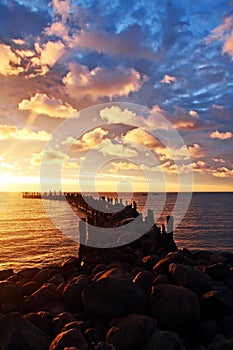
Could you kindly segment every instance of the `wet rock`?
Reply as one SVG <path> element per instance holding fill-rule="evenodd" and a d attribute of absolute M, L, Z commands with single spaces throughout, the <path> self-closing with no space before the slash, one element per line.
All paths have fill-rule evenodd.
<path fill-rule="evenodd" d="M 157 319 L 160 326 L 166 328 L 173 329 L 186 327 L 195 322 L 198 321 L 200 314 L 200 310 L 199 301 L 197 295 L 189 289 L 182 287 L 166 284 L 167 285 L 160 284 L 153 288 L 152 293 L 149 297 L 149 308 L 151 315 Z"/>
<path fill-rule="evenodd" d="M 74 317 L 71 313 L 67 312 L 62 312 L 53 319 L 52 323 L 53 333 L 56 334 L 60 333 L 64 326 L 69 323 L 74 321 Z"/>
<path fill-rule="evenodd" d="M 49 350 L 64 350 L 65 347 L 75 347 L 79 349 L 80 350 L 88 350 L 88 345 L 85 339 L 80 331 L 76 329 L 71 329 L 69 330 L 61 333 L 57 335 L 55 339 L 52 342 L 49 348 Z"/>
<path fill-rule="evenodd" d="M 65 281 L 64 277 L 60 274 L 56 273 L 58 274 L 56 274 L 48 280 L 48 283 L 51 283 L 58 287 L 61 284 L 65 283 Z"/>
<path fill-rule="evenodd" d="M 0 337 L 0 349 L 13 349 L 42 350 L 47 350 L 51 341 L 47 334 L 43 332 L 32 324 L 23 318 L 20 314 L 16 313 L 10 313 L 0 318 L 0 330 L 1 328 Z"/>
<path fill-rule="evenodd" d="M 168 279 L 167 275 L 163 274 L 159 275 L 153 280 L 153 285 L 155 286 L 159 284 L 168 284 Z"/>
<path fill-rule="evenodd" d="M 233 348 L 233 339 L 229 339 L 231 340 L 226 340 L 218 341 L 211 343 L 207 348 L 207 350 L 232 350 Z"/>
<path fill-rule="evenodd" d="M 152 269 L 160 260 L 160 258 L 156 255 L 149 255 L 141 259 L 141 266 L 149 270 L 153 270 Z"/>
<path fill-rule="evenodd" d="M 150 317 L 142 315 L 136 314 L 132 314 L 123 318 L 119 318 L 112 320 L 111 324 L 111 328 L 108 332 L 106 336 L 106 341 L 114 345 L 116 349 L 127 350 L 136 350 L 141 348 L 152 334 L 157 327 L 157 321 Z"/>
<path fill-rule="evenodd" d="M 217 263 L 219 264 L 215 264 L 204 267 L 203 272 L 204 272 L 210 276 L 213 280 L 216 280 L 221 281 L 228 277 L 230 273 L 231 266 L 227 264 L 223 263 Z"/>
<path fill-rule="evenodd" d="M 119 280 L 111 278 L 105 278 L 93 283 L 86 288 L 82 294 L 84 306 L 89 310 L 102 317 L 107 318 L 112 318 L 126 315 L 132 313 L 145 313 L 146 309 L 146 299 L 145 294 L 142 289 L 135 284 L 130 282 L 126 280 Z"/>
<path fill-rule="evenodd" d="M 89 328 L 85 330 L 85 334 L 84 335 L 89 347 L 90 348 L 94 346 L 94 345 L 99 343 L 102 340 L 97 330 L 95 329 L 97 328 Z"/>
<path fill-rule="evenodd" d="M 52 329 L 52 317 L 51 313 L 43 311 L 39 311 L 39 312 L 30 313 L 23 316 L 25 320 L 29 321 L 30 322 L 35 326 L 41 330 L 49 334 L 51 333 Z"/>
<path fill-rule="evenodd" d="M 28 268 L 24 269 L 18 272 L 17 275 L 18 279 L 27 279 L 32 280 L 36 274 L 40 271 L 39 268 Z"/>
<path fill-rule="evenodd" d="M 38 311 L 36 310 L 40 311 L 39 308 L 43 305 L 47 304 L 56 300 L 57 296 L 56 287 L 52 284 L 47 283 L 47 284 L 42 285 L 39 289 L 26 299 L 24 301 L 22 304 L 22 310 L 25 312 Z"/>
<path fill-rule="evenodd" d="M 13 269 L 8 269 L 0 271 L 0 281 L 4 280 L 8 278 L 14 274 Z"/>
<path fill-rule="evenodd" d="M 19 307 L 13 303 L 4 303 L 2 304 L 1 304 L 0 308 L 0 312 L 5 313 L 3 314 L 16 311 L 20 310 L 19 309 Z"/>
<path fill-rule="evenodd" d="M 36 274 L 33 279 L 36 281 L 43 283 L 47 282 L 50 277 L 51 279 L 50 271 L 51 273 L 51 269 L 47 268 L 42 268 L 44 269 L 39 270 Z"/>
<path fill-rule="evenodd" d="M 151 286 L 154 278 L 154 274 L 152 272 L 148 271 L 142 271 L 137 274 L 133 280 L 133 283 L 137 284 L 140 287 L 146 292 Z"/>
<path fill-rule="evenodd" d="M 122 269 L 118 268 L 113 268 L 111 269 L 106 271 L 102 274 L 101 275 L 98 279 L 98 280 L 106 278 L 124 279 L 125 280 L 132 281 L 133 277 L 130 273 L 127 272 Z"/>
<path fill-rule="evenodd" d="M 116 350 L 116 348 L 111 344 L 109 344 L 104 342 L 100 342 L 95 346 L 94 350 Z"/>
<path fill-rule="evenodd" d="M 185 348 L 183 344 L 181 339 L 176 333 L 167 331 L 155 331 L 145 344 L 140 350 L 185 350 Z"/>
<path fill-rule="evenodd" d="M 32 294 L 37 290 L 40 288 L 41 284 L 40 282 L 36 281 L 31 281 L 29 282 L 28 282 L 22 285 L 20 288 L 21 291 L 24 296 L 28 296 Z"/>
<path fill-rule="evenodd" d="M 175 283 L 179 285 L 181 285 L 185 287 L 197 290 L 208 288 L 209 284 L 211 280 L 210 276 L 209 276 L 197 269 L 191 266 L 179 264 L 177 263 L 171 263 L 169 267 L 169 272 L 170 276 Z"/>
<path fill-rule="evenodd" d="M 80 330 L 82 333 L 87 329 L 87 325 L 86 322 L 82 321 L 74 321 L 70 322 L 66 324 L 65 325 L 62 329 L 62 332 L 66 331 L 73 328 Z"/>
<path fill-rule="evenodd" d="M 82 293 L 85 288 L 89 285 L 90 281 L 89 277 L 85 275 L 81 275 L 74 278 L 67 283 L 63 290 L 63 298 L 65 302 L 72 310 L 79 311 L 83 309 Z"/>
<path fill-rule="evenodd" d="M 201 306 L 201 312 L 203 317 L 207 318 L 211 317 L 215 319 L 218 317 L 225 316 L 232 314 L 233 314 L 233 290 L 219 290 L 217 291 L 211 291 L 203 295 L 200 300 Z"/>
<path fill-rule="evenodd" d="M 0 304 L 10 303 L 11 304 L 18 305 L 21 303 L 22 299 L 22 295 L 19 288 L 14 285 L 13 283 L 7 281 L 3 281 L 1 282 L 0 283 Z"/>
<path fill-rule="evenodd" d="M 153 268 L 153 273 L 157 276 L 161 274 L 167 274 L 169 269 L 169 265 L 173 262 L 181 263 L 183 260 L 183 256 L 177 252 L 174 252 L 167 254 L 165 257 L 160 260 L 159 261 Z"/>

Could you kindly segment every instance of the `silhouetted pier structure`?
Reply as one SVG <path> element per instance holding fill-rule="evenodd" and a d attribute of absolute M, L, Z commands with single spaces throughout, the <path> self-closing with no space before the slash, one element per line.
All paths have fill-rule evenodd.
<path fill-rule="evenodd" d="M 116 228 L 132 223 L 130 227 L 133 232 L 136 236 L 136 238 L 141 236 L 141 233 L 149 234 L 150 237 L 160 245 L 170 247 L 171 250 L 175 250 L 176 248 L 173 238 L 174 220 L 172 216 L 167 216 L 166 224 L 164 224 L 160 227 L 156 225 L 153 210 L 148 209 L 145 217 L 137 211 L 137 204 L 134 200 L 131 204 L 127 200 L 124 204 L 122 199 L 102 196 L 95 198 L 90 195 L 86 195 L 76 192 L 61 192 L 51 191 L 42 194 L 38 192 L 23 192 L 22 197 L 28 199 L 37 199 L 42 198 L 48 200 L 65 200 L 83 214 L 80 215 L 79 228 L 79 232 L 82 244 L 80 245 L 92 245 L 91 236 L 95 241 L 99 228 Z M 119 242 L 122 246 L 124 239 L 124 234 L 119 238 Z M 102 235 L 100 230 L 100 240 Z"/>

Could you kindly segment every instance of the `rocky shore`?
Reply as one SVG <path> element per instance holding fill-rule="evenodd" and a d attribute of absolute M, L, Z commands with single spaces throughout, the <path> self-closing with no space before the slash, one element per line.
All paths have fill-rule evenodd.
<path fill-rule="evenodd" d="M 224 252 L 220 253 L 204 251 L 192 252 L 185 249 L 181 251 L 176 250 L 174 244 L 172 249 L 158 246 L 148 233 L 134 243 L 119 248 L 105 249 L 83 249 L 82 258 L 71 257 L 58 266 L 49 266 L 45 268 L 29 268 L 15 273 L 11 270 L 0 271 L 0 350 L 6 350 L 72 350 L 213 350 L 233 350 L 233 253 Z"/>

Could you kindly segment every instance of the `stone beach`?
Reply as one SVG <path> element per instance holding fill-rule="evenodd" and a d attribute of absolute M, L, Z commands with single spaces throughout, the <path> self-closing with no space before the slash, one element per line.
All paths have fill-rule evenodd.
<path fill-rule="evenodd" d="M 0 271 L 0 349 L 51 350 L 75 349 L 84 350 L 171 350 L 227 350 L 233 348 L 233 253 L 201 251 L 192 252 L 185 249 L 180 251 L 173 246 L 172 250 L 152 238 L 153 232 L 149 232 L 135 242 L 118 248 L 98 249 L 83 247 L 82 258 L 70 257 L 60 265 L 49 266 L 45 268 L 30 268 L 19 271 L 8 270 Z"/>

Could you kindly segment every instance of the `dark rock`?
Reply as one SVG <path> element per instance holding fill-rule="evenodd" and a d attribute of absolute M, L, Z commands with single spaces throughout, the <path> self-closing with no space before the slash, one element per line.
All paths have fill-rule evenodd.
<path fill-rule="evenodd" d="M 153 270 L 152 269 L 160 260 L 160 258 L 156 255 L 150 255 L 143 257 L 141 260 L 141 266 L 149 270 Z"/>
<path fill-rule="evenodd" d="M 20 314 L 16 313 L 10 313 L 0 318 L 0 330 L 1 328 L 0 336 L 0 349 L 19 350 L 17 349 L 38 350 L 47 350 L 51 341 L 47 334 L 43 332 L 32 324 L 23 318 Z"/>
<path fill-rule="evenodd" d="M 155 331 L 145 344 L 140 350 L 185 350 L 185 348 L 183 344 L 181 339 L 176 333 L 167 331 Z"/>
<path fill-rule="evenodd" d="M 41 284 L 40 282 L 36 281 L 31 281 L 29 282 L 28 282 L 22 285 L 20 288 L 21 291 L 24 296 L 28 296 L 32 294 L 37 290 L 40 288 Z"/>
<path fill-rule="evenodd" d="M 41 306 L 49 303 L 52 302 L 57 299 L 57 295 L 56 288 L 53 284 L 48 283 L 43 285 L 36 291 L 30 296 L 26 299 L 24 301 L 22 304 L 22 309 L 24 312 L 39 311 L 41 310 L 39 310 Z"/>
<path fill-rule="evenodd" d="M 191 338 L 193 343 L 196 344 L 209 344 L 216 334 L 220 331 L 221 331 L 221 327 L 219 325 L 217 321 L 213 320 L 208 320 L 202 322 L 196 326 L 192 328 L 191 333 Z"/>
<path fill-rule="evenodd" d="M 108 332 L 106 336 L 106 341 L 114 345 L 116 349 L 127 350 L 139 350 L 145 343 L 152 334 L 157 327 L 157 321 L 150 317 L 142 315 L 136 314 L 132 314 L 123 318 L 119 318 L 112 320 L 111 324 L 111 328 Z"/>
<path fill-rule="evenodd" d="M 196 290 L 204 289 L 208 287 L 211 280 L 211 278 L 207 275 L 199 270 L 191 266 L 179 264 L 177 263 L 171 263 L 169 267 L 169 273 L 172 279 L 173 280 L 174 280 L 176 284 L 189 288 Z"/>
<path fill-rule="evenodd" d="M 167 274 L 169 269 L 169 265 L 173 262 L 181 263 L 183 260 L 183 256 L 177 252 L 173 252 L 168 254 L 157 263 L 153 268 L 153 273 L 157 276 L 161 274 Z"/>
<path fill-rule="evenodd" d="M 228 315 L 230 316 L 226 316 L 220 319 L 219 322 L 223 329 L 224 330 L 227 332 L 231 331 L 232 329 L 233 331 L 233 315 Z"/>
<path fill-rule="evenodd" d="M 229 339 L 231 340 L 226 340 L 218 341 L 211 343 L 207 348 L 207 350 L 232 350 L 233 348 L 233 339 Z"/>
<path fill-rule="evenodd" d="M 56 273 L 58 274 L 56 274 L 48 280 L 48 283 L 51 283 L 58 287 L 61 284 L 65 283 L 65 281 L 64 277 L 60 274 Z"/>
<path fill-rule="evenodd" d="M 85 330 L 85 332 L 84 336 L 88 344 L 89 348 L 90 348 L 97 344 L 102 340 L 98 332 L 95 328 L 89 328 Z"/>
<path fill-rule="evenodd" d="M 2 305 L 1 303 L 0 312 L 1 312 L 5 314 L 6 313 L 17 311 L 19 310 L 19 307 L 16 305 L 12 303 L 3 303 Z"/>
<path fill-rule="evenodd" d="M 144 313 L 146 310 L 146 299 L 145 294 L 142 289 L 135 284 L 130 282 L 126 280 L 119 280 L 111 278 L 105 278 L 93 283 L 86 288 L 82 294 L 84 305 L 87 309 L 102 317 L 107 318 L 112 318 L 126 315 L 130 313 Z"/>
<path fill-rule="evenodd" d="M 88 345 L 85 339 L 80 331 L 76 329 L 71 329 L 69 330 L 61 333 L 57 335 L 55 339 L 52 342 L 49 348 L 49 350 L 64 350 L 65 347 L 76 347 L 80 350 L 88 350 Z"/>
<path fill-rule="evenodd" d="M 117 268 L 113 268 L 111 269 L 106 271 L 101 274 L 101 276 L 97 279 L 99 280 L 105 278 L 109 278 L 122 279 L 126 280 L 131 281 L 133 280 L 133 276 L 129 273 L 123 270 L 124 269 Z"/>
<path fill-rule="evenodd" d="M 52 318 L 51 313 L 43 311 L 38 311 L 40 312 L 31 313 L 24 315 L 24 319 L 30 322 L 35 326 L 41 330 L 49 334 L 51 333 L 52 329 L 52 324 L 51 326 L 52 320 Z"/>
<path fill-rule="evenodd" d="M 152 272 L 148 271 L 142 271 L 137 274 L 133 280 L 133 283 L 137 284 L 140 287 L 146 292 L 151 286 L 154 278 L 154 274 Z"/>
<path fill-rule="evenodd" d="M 59 272 L 59 269 L 55 267 L 54 268 L 50 267 L 51 268 L 44 268 L 40 270 L 39 271 L 34 277 L 33 279 L 42 283 L 48 282 L 48 281 L 51 277 Z"/>
<path fill-rule="evenodd" d="M 79 267 L 80 263 L 79 259 L 76 257 L 70 257 L 66 259 L 62 262 L 61 267 L 63 268 L 69 266 L 74 267 L 72 266 Z"/>
<path fill-rule="evenodd" d="M 63 290 L 63 298 L 66 303 L 72 310 L 79 311 L 83 309 L 82 293 L 85 288 L 89 285 L 90 281 L 88 276 L 84 275 L 81 275 L 74 278 L 67 283 Z"/>
<path fill-rule="evenodd" d="M 6 281 L 1 281 L 0 284 L 0 304 L 9 303 L 16 305 L 19 305 L 22 300 L 22 295 L 18 287 L 16 287 L 13 283 Z"/>
<path fill-rule="evenodd" d="M 87 325 L 86 322 L 82 321 L 72 321 L 72 322 L 65 324 L 66 325 L 62 328 L 62 332 L 67 331 L 67 330 L 75 328 L 75 329 L 79 329 L 82 333 L 87 329 Z"/>
<path fill-rule="evenodd" d="M 159 275 L 154 279 L 152 284 L 155 286 L 159 284 L 168 284 L 168 279 L 167 275 L 163 274 Z"/>
<path fill-rule="evenodd" d="M 215 318 L 228 315 L 233 314 L 233 291 L 231 290 L 220 290 L 216 291 L 211 291 L 203 295 L 200 300 L 201 306 L 201 312 L 202 316 L 206 318 L 210 318 L 211 317 L 215 319 Z"/>
<path fill-rule="evenodd" d="M 4 280 L 8 278 L 14 274 L 13 269 L 8 269 L 0 271 L 0 281 Z"/>
<path fill-rule="evenodd" d="M 52 323 L 53 333 L 56 334 L 60 333 L 64 326 L 69 323 L 74 321 L 74 318 L 72 314 L 68 312 L 62 312 L 53 319 Z"/>
<path fill-rule="evenodd" d="M 210 276 L 213 280 L 216 280 L 221 281 L 228 277 L 230 273 L 230 270 L 231 266 L 227 264 L 221 263 L 217 263 L 219 264 L 215 264 L 204 267 L 203 272 L 204 272 Z"/>
<path fill-rule="evenodd" d="M 95 346 L 94 350 L 116 350 L 116 349 L 112 344 L 108 344 L 104 342 L 100 342 Z"/>
<path fill-rule="evenodd" d="M 27 279 L 32 280 L 36 274 L 40 271 L 39 268 L 27 268 L 22 270 L 17 273 L 17 277 L 20 279 Z"/>
<path fill-rule="evenodd" d="M 165 285 L 161 284 L 153 287 L 152 294 L 149 298 L 149 308 L 151 315 L 157 319 L 161 327 L 168 328 L 183 328 L 189 325 L 198 321 L 200 314 L 200 310 L 199 301 L 195 293 L 190 290 L 186 288 L 167 284 Z"/>

